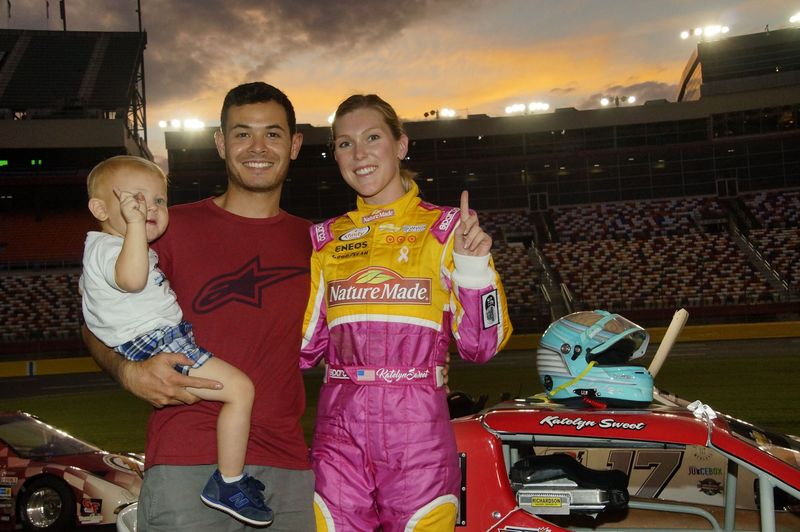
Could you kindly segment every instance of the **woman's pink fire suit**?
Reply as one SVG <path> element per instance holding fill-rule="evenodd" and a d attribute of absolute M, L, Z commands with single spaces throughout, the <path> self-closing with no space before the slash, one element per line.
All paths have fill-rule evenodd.
<path fill-rule="evenodd" d="M 401 530 L 451 530 L 455 522 L 461 478 L 454 436 L 451 428 L 441 372 L 452 336 L 462 358 L 481 363 L 488 361 L 503 347 L 512 331 L 502 285 L 489 257 L 453 256 L 453 234 L 459 224 L 460 210 L 421 203 L 415 183 L 410 191 L 394 203 L 378 207 L 367 205 L 359 197 L 357 210 L 312 227 L 311 296 L 305 315 L 301 365 L 310 369 L 324 356 L 327 366 L 318 406 L 316 428 L 311 453 L 316 477 L 318 530 L 367 531 L 382 526 L 384 532 Z"/>

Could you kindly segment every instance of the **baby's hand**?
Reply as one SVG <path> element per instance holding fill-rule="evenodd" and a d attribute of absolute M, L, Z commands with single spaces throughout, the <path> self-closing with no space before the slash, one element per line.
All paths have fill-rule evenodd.
<path fill-rule="evenodd" d="M 113 191 L 115 195 L 119 200 L 121 213 L 126 223 L 145 222 L 146 220 L 147 211 L 145 198 L 141 192 L 135 194 L 125 191 L 121 191 L 115 187 Z"/>

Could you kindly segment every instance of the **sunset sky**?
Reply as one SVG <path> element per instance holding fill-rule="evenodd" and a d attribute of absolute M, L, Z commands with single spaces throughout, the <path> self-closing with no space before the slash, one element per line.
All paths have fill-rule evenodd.
<path fill-rule="evenodd" d="M 789 17 L 800 10 L 800 0 L 584 0 L 408 1 L 270 0 L 141 0 L 143 25 L 149 36 L 145 56 L 147 106 L 150 146 L 157 157 L 164 158 L 163 133 L 156 124 L 163 118 L 197 118 L 209 125 L 219 125 L 218 111 L 226 90 L 245 81 L 264 80 L 286 91 L 296 107 L 299 122 L 323 125 L 340 100 L 355 92 L 376 92 L 390 102 L 406 120 L 422 119 L 425 111 L 449 106 L 461 115 L 481 113 L 497 116 L 511 103 L 541 101 L 557 107 L 594 108 L 602 95 L 635 95 L 640 102 L 659 97 L 674 101 L 677 81 L 697 40 L 680 40 L 680 31 L 710 24 L 728 25 L 733 36 L 789 26 Z M 137 31 L 136 0 L 66 0 L 66 24 L 69 31 Z M 0 3 L 0 28 L 62 30 L 57 1 L 45 0 L 10 0 Z"/>

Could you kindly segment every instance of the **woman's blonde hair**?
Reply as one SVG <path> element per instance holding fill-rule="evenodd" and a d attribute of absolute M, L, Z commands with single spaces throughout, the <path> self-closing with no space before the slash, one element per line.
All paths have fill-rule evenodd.
<path fill-rule="evenodd" d="M 391 132 L 395 140 L 399 140 L 403 134 L 407 136 L 403 125 L 396 112 L 390 104 L 375 94 L 354 94 L 349 97 L 340 103 L 335 113 L 332 125 L 332 135 L 335 140 L 336 134 L 336 125 L 339 118 L 351 112 L 364 108 L 376 110 L 380 113 Z M 401 161 L 400 166 L 400 174 L 404 190 L 409 191 L 411 181 L 416 177 L 417 173 L 411 170 L 404 168 Z"/>

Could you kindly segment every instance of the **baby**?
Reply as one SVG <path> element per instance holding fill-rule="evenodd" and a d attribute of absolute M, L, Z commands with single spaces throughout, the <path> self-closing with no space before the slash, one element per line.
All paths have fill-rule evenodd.
<path fill-rule="evenodd" d="M 244 467 L 254 392 L 253 384 L 244 373 L 196 344 L 191 324 L 182 320 L 183 314 L 168 281 L 157 266 L 158 256 L 148 245 L 164 233 L 168 226 L 167 177 L 158 165 L 148 160 L 133 156 L 114 156 L 98 164 L 88 176 L 89 209 L 100 224 L 100 232 L 92 231 L 87 234 L 83 259 L 83 272 L 80 281 L 84 319 L 90 331 L 126 359 L 141 362 L 161 352 L 184 353 L 195 364 L 175 367 L 184 374 L 216 380 L 224 384 L 221 390 L 189 388 L 190 392 L 205 400 L 223 402 L 217 421 L 218 467 L 202 491 L 201 497 L 204 503 L 253 526 L 267 526 L 273 521 L 273 511 L 265 505 L 262 483 L 244 472 Z"/>

